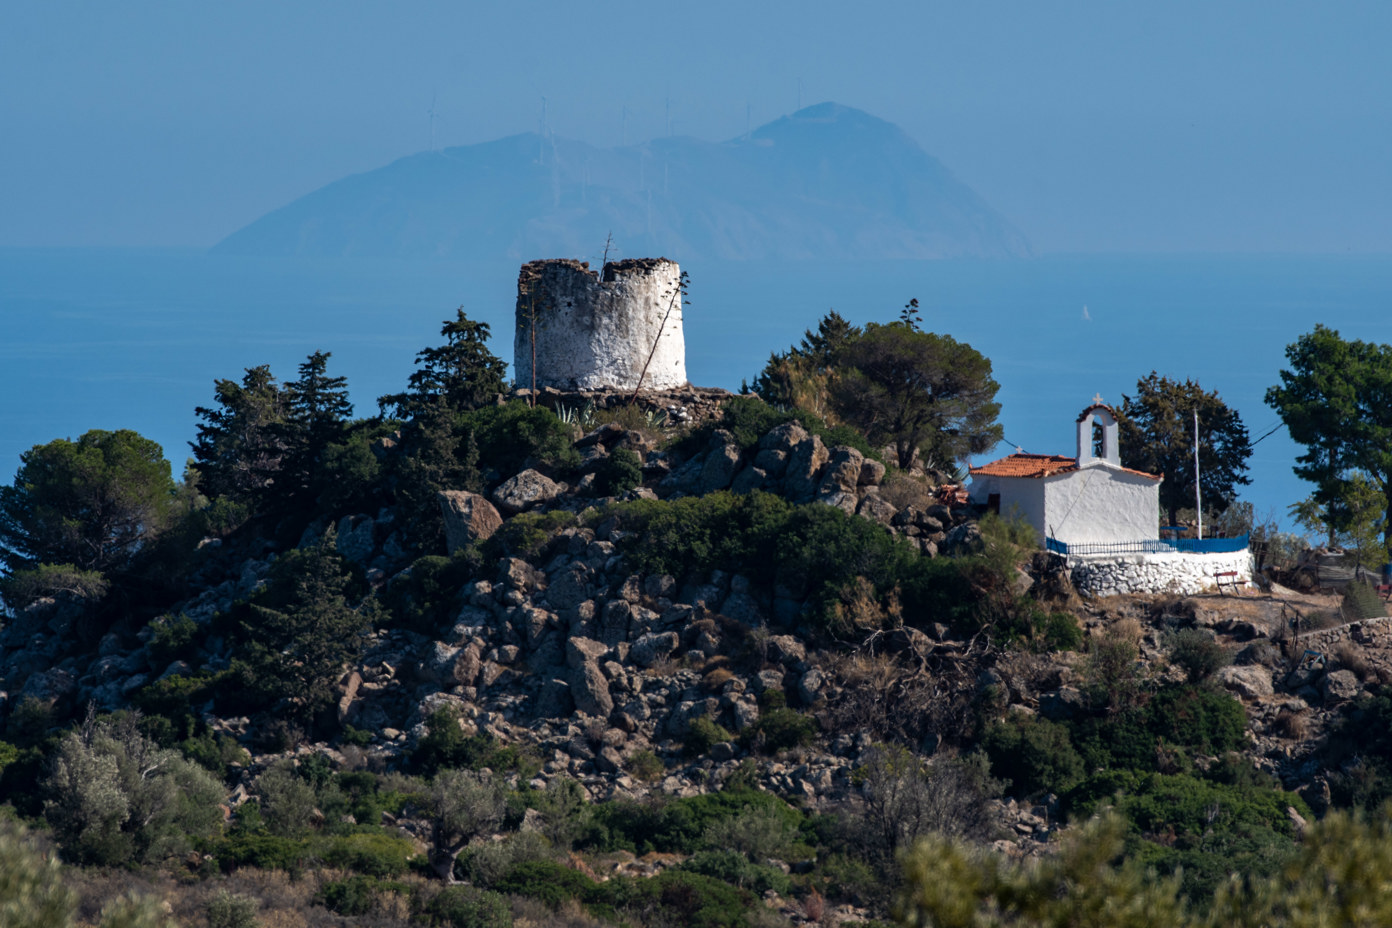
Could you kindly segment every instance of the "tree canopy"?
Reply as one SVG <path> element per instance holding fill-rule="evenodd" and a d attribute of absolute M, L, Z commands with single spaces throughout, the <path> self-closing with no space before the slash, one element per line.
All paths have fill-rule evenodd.
<path fill-rule="evenodd" d="M 287 412 L 287 393 L 277 382 L 268 365 L 247 368 L 240 384 L 230 379 L 217 379 L 214 385 L 215 407 L 195 407 L 195 413 L 200 420 L 195 441 L 191 443 L 194 459 L 193 469 L 199 476 L 199 489 L 210 498 L 222 498 L 249 506 L 265 491 L 279 468 L 286 449 L 281 431 Z"/>
<path fill-rule="evenodd" d="M 75 441 L 60 438 L 24 452 L 13 485 L 0 488 L 0 562 L 10 571 L 35 568 L 41 563 L 74 565 L 78 569 L 106 572 L 126 568 L 137 552 L 164 529 L 172 517 L 176 488 L 160 445 L 130 430 L 107 431 L 91 430 Z"/>
<path fill-rule="evenodd" d="M 793 405 L 860 430 L 875 446 L 891 446 L 899 466 L 908 468 L 920 454 L 924 463 L 940 467 L 988 449 L 1000 441 L 999 406 L 994 399 L 999 386 L 992 377 L 990 361 L 970 346 L 945 335 L 920 331 L 916 315 L 907 309 L 899 321 L 856 327 L 833 311 L 821 320 L 816 331 L 807 331 L 800 345 L 772 356 L 753 386 L 767 401 Z"/>
<path fill-rule="evenodd" d="M 1221 512 L 1235 501 L 1238 487 L 1249 484 L 1247 460 L 1251 452 L 1248 432 L 1239 414 L 1222 400 L 1216 391 L 1206 391 L 1194 380 L 1176 381 L 1153 372 L 1138 381 L 1135 396 L 1125 396 L 1119 417 L 1121 462 L 1125 466 L 1164 476 L 1159 496 L 1171 524 L 1176 523 L 1178 510 L 1194 505 L 1194 412 L 1198 413 L 1200 481 L 1202 503 Z"/>
<path fill-rule="evenodd" d="M 1294 468 L 1296 475 L 1316 485 L 1310 501 L 1325 512 L 1324 524 L 1337 533 L 1352 530 L 1358 514 L 1344 502 L 1350 495 L 1350 482 L 1363 475 L 1382 497 L 1383 518 L 1380 524 L 1384 545 L 1389 546 L 1392 523 L 1392 346 L 1340 338 L 1338 331 L 1319 325 L 1285 349 L 1290 368 L 1280 371 L 1281 383 L 1268 389 L 1265 401 L 1278 413 L 1292 438 L 1306 448 Z"/>
<path fill-rule="evenodd" d="M 444 345 L 424 349 L 416 355 L 417 370 L 410 375 L 406 392 L 379 397 L 378 404 L 384 414 L 389 410 L 398 418 L 411 418 L 439 398 L 454 411 L 465 411 L 484 405 L 506 390 L 505 380 L 506 364 L 486 347 L 490 332 L 488 324 L 471 320 L 460 306 L 454 319 L 442 322 L 441 334 L 447 339 Z"/>

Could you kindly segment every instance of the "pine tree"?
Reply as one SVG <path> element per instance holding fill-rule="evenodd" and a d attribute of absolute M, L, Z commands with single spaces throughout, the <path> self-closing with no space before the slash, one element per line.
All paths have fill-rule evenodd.
<path fill-rule="evenodd" d="M 336 552 L 336 536 L 331 526 L 316 545 L 287 552 L 273 565 L 266 590 L 247 608 L 241 626 L 246 641 L 241 658 L 250 677 L 248 681 L 267 703 L 279 700 L 281 707 L 306 719 L 334 700 L 334 686 L 345 664 L 362 654 L 363 637 L 372 616 L 361 607 L 355 609 L 348 600 L 355 582 L 342 557 Z"/>
<path fill-rule="evenodd" d="M 1119 417 L 1121 463 L 1128 467 L 1164 476 L 1159 501 L 1167 511 L 1170 524 L 1175 524 L 1179 509 L 1194 506 L 1194 413 L 1198 413 L 1200 486 L 1203 505 L 1221 512 L 1236 501 L 1237 487 L 1251 483 L 1246 474 L 1251 449 L 1247 431 L 1238 412 L 1225 404 L 1216 391 L 1206 391 L 1192 379 L 1180 382 L 1152 373 L 1138 381 L 1136 396 L 1125 396 Z"/>
<path fill-rule="evenodd" d="M 224 499 L 255 510 L 280 469 L 286 450 L 283 429 L 287 413 L 287 396 L 266 364 L 247 369 L 241 383 L 226 379 L 215 380 L 215 407 L 196 407 L 195 413 L 202 420 L 197 427 L 197 439 L 191 443 L 199 490 L 210 499 Z"/>
<path fill-rule="evenodd" d="M 506 364 L 486 347 L 490 332 L 488 324 L 470 320 L 460 307 L 454 320 L 445 320 L 440 331 L 446 340 L 445 345 L 421 350 L 416 357 L 417 370 L 408 378 L 408 391 L 379 397 L 378 404 L 384 415 L 390 410 L 395 417 L 405 419 L 415 416 L 437 399 L 456 412 L 474 409 L 486 404 L 505 391 Z"/>

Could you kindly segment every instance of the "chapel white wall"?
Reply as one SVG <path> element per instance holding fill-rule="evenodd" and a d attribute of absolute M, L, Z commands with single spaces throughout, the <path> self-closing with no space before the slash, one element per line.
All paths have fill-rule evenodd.
<path fill-rule="evenodd" d="M 1044 490 L 1044 532 L 1068 544 L 1134 541 L 1158 538 L 1158 482 L 1111 467 L 1098 460 L 1089 466 L 1038 480 Z"/>

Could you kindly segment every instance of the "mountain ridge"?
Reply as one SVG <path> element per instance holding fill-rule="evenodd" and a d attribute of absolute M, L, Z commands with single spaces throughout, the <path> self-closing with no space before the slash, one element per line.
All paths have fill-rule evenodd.
<path fill-rule="evenodd" d="M 586 255 L 612 235 L 627 254 L 675 254 L 684 258 L 769 259 L 1016 257 L 1031 254 L 1026 237 L 895 125 L 850 107 L 824 102 L 771 122 L 740 138 L 715 143 L 675 136 L 609 150 L 561 137 L 525 133 L 481 143 L 407 155 L 382 167 L 340 179 L 274 210 L 224 239 L 213 250 L 230 254 L 313 257 L 345 256 L 434 258 L 493 257 L 525 260 L 541 255 Z"/>

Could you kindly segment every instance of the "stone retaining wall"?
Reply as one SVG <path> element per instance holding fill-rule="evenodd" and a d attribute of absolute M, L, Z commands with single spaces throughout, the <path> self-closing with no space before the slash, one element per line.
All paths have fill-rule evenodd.
<path fill-rule="evenodd" d="M 1231 553 L 1177 553 L 1079 556 L 1071 554 L 1068 558 L 1071 582 L 1082 595 L 1093 596 L 1170 592 L 1189 595 L 1216 588 L 1215 574 L 1233 571 L 1238 574 L 1237 581 L 1245 588 L 1251 586 L 1253 564 L 1250 551 L 1245 550 Z"/>

